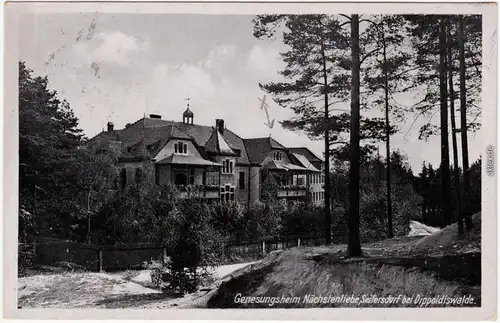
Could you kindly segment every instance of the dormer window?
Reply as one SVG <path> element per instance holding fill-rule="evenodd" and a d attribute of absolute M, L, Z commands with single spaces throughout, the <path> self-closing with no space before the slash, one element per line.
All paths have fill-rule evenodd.
<path fill-rule="evenodd" d="M 187 143 L 178 141 L 180 142 L 175 143 L 174 146 L 174 153 L 176 154 L 180 154 L 187 155 Z"/>
<path fill-rule="evenodd" d="M 282 153 L 278 151 L 277 150 L 274 154 L 274 160 L 279 161 L 283 160 L 282 159 Z"/>

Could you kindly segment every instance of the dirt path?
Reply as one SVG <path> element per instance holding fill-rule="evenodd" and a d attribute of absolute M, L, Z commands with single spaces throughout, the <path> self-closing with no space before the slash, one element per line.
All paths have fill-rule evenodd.
<path fill-rule="evenodd" d="M 85 308 L 89 307 L 96 308 L 155 308 L 174 307 L 200 296 L 196 294 L 188 295 L 183 298 L 168 297 L 159 291 L 150 287 L 150 278 L 148 269 L 142 271 L 129 271 L 113 273 L 93 273 L 89 272 L 79 273 L 73 273 L 43 274 L 23 277 L 18 280 L 18 306 L 34 308 Z M 244 263 L 217 267 L 214 271 L 214 278 L 218 279 L 252 263 Z"/>
<path fill-rule="evenodd" d="M 18 292 L 18 306 L 25 307 L 73 308 L 92 307 L 97 303 L 111 296 L 122 295 L 148 295 L 159 294 L 160 292 L 106 273 L 63 273 L 61 274 L 38 275 L 23 277 L 18 280 L 19 291 Z"/>

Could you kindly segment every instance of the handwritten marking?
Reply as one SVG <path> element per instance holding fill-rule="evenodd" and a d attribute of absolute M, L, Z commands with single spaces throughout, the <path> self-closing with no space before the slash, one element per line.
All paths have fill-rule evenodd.
<path fill-rule="evenodd" d="M 261 103 L 261 107 L 260 108 L 261 110 L 264 109 L 267 119 L 267 124 L 266 122 L 264 123 L 268 128 L 272 129 L 274 125 L 275 119 L 271 120 L 270 119 L 269 113 L 268 110 L 268 104 L 265 102 L 266 96 L 265 94 L 262 99 L 258 98 L 258 99 Z"/>

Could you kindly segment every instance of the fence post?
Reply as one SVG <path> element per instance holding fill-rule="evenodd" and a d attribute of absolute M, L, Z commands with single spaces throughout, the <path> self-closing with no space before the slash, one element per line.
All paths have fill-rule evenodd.
<path fill-rule="evenodd" d="M 99 261 L 98 259 L 99 268 L 99 272 L 102 272 L 103 270 L 103 256 L 102 249 L 99 249 L 98 253 Z"/>
<path fill-rule="evenodd" d="M 297 247 L 300 247 L 300 238 L 301 237 L 297 238 Z"/>
<path fill-rule="evenodd" d="M 266 254 L 266 249 L 265 242 L 263 239 L 262 244 L 262 252 L 263 258 Z"/>

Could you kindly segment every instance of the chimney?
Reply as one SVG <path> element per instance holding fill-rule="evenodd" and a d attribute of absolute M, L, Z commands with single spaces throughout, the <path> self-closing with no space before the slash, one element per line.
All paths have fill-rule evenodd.
<path fill-rule="evenodd" d="M 224 133 L 224 120 L 222 119 L 216 119 L 216 127 L 218 131 L 222 134 Z"/>
<path fill-rule="evenodd" d="M 107 130 L 108 132 L 112 132 L 114 129 L 114 124 L 112 122 L 108 122 L 107 125 Z"/>
<path fill-rule="evenodd" d="M 155 114 L 151 114 L 148 116 L 152 119 L 161 119 L 161 115 Z"/>

